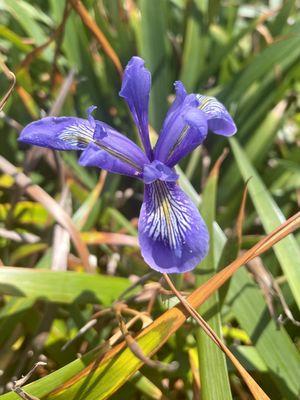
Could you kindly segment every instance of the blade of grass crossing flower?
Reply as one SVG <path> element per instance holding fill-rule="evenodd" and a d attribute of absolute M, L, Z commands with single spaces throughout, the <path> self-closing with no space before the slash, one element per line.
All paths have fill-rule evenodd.
<path fill-rule="evenodd" d="M 72 398 L 83 400 L 107 399 L 132 376 L 144 363 L 134 355 L 128 347 L 123 342 L 108 351 L 103 357 L 103 350 L 98 348 L 94 350 L 75 361 L 37 381 L 25 386 L 26 391 L 38 397 L 42 400 L 68 400 Z M 265 251 L 274 243 L 300 226 L 299 213 L 271 234 L 264 238 L 253 248 L 247 252 L 241 257 L 217 274 L 206 283 L 194 291 L 187 299 L 193 307 L 199 307 L 203 302 L 241 267 L 247 259 L 255 257 L 262 247 Z M 165 312 L 135 338 L 145 355 L 151 356 L 156 353 L 169 338 L 184 322 L 189 314 L 177 306 Z M 0 400 L 19 400 L 14 392 L 0 396 Z M 222 239 L 218 238 L 218 242 L 222 243 Z"/>
<path fill-rule="evenodd" d="M 295 357 L 295 351 L 288 336 L 285 331 L 282 335 L 272 325 L 268 316 L 265 312 L 266 307 L 265 302 L 260 300 L 255 303 L 255 307 L 252 307 L 252 297 L 245 300 L 243 293 L 240 289 L 243 285 L 247 286 L 242 278 L 245 277 L 247 281 L 251 286 L 251 290 L 255 291 L 254 297 L 258 295 L 261 300 L 261 295 L 259 289 L 254 286 L 249 276 L 242 271 L 243 273 L 241 278 L 241 272 L 234 275 L 235 285 L 235 289 L 230 292 L 229 299 L 234 299 L 233 293 L 238 290 L 240 302 L 234 302 L 234 313 L 238 319 L 243 329 L 250 335 L 253 329 L 258 323 L 256 323 L 258 316 L 263 315 L 269 329 L 261 331 L 257 343 L 255 343 L 255 347 L 267 366 L 268 370 L 273 371 L 279 370 L 284 377 L 288 379 L 289 384 L 289 388 L 296 388 L 295 383 L 298 379 L 298 369 L 290 370 L 288 366 L 289 355 L 291 356 L 294 364 L 297 357 Z M 180 174 L 180 184 L 184 186 L 184 190 L 193 198 L 196 204 L 199 204 L 200 200 L 199 196 L 194 189 L 190 182 L 185 179 L 185 175 L 179 170 L 176 171 Z M 216 223 L 214 227 L 215 249 L 215 255 L 219 255 L 224 245 L 225 235 Z M 284 391 L 284 381 L 275 380 L 276 388 L 280 386 Z M 249 306 L 251 309 L 251 315 L 254 311 L 256 317 L 255 321 L 248 317 Z M 226 282 L 226 288 L 223 284 L 221 289 L 225 289 L 224 297 L 229 289 L 231 290 L 231 286 Z M 273 352 L 273 342 L 277 344 L 279 351 Z M 247 358 L 243 363 L 244 367 L 247 363 Z M 244 357 L 238 357 L 241 361 Z M 228 261 L 233 258 L 228 257 Z M 220 264 L 223 268 L 224 263 Z M 244 296 L 248 296 L 247 292 Z M 274 372 L 273 377 L 276 377 Z"/>
<path fill-rule="evenodd" d="M 196 320 L 203 330 L 210 338 L 228 357 L 239 372 L 252 394 L 255 400 L 270 400 L 270 399 L 236 358 L 233 354 L 218 336 L 215 332 L 210 326 L 190 304 L 181 295 L 176 289 L 166 274 L 164 274 L 164 278 L 167 280 L 170 287 L 181 303 L 191 316 Z M 201 387 L 201 398 L 205 396 L 202 394 L 203 390 Z"/>
<path fill-rule="evenodd" d="M 167 96 L 169 93 L 169 80 L 167 72 L 167 56 L 168 54 L 166 40 L 166 28 L 164 7 L 165 3 L 159 0 L 154 0 L 150 1 L 144 0 L 140 0 L 141 17 L 141 47 L 140 51 L 146 62 L 146 65 L 152 73 L 152 83 L 150 103 L 150 123 L 158 132 L 161 127 L 167 110 Z"/>
<path fill-rule="evenodd" d="M 272 231 L 274 227 L 283 222 L 285 218 L 281 211 L 268 191 L 264 183 L 254 168 L 249 161 L 245 153 L 239 144 L 235 139 L 230 139 L 230 144 L 239 169 L 245 182 L 251 177 L 253 178 L 248 183 L 249 193 L 266 232 Z M 300 259 L 300 249 L 294 237 L 290 235 L 275 246 L 274 247 L 274 251 L 288 282 L 297 304 L 300 308 L 300 270 L 298 267 L 298 263 Z"/>
<path fill-rule="evenodd" d="M 196 335 L 197 346 L 198 350 L 199 366 L 201 386 L 201 398 L 204 400 L 227 400 L 232 399 L 225 356 L 206 333 L 202 329 L 198 329 Z M 220 157 L 208 178 L 203 194 L 203 199 L 201 207 L 201 212 L 209 230 L 210 238 L 210 247 L 208 255 L 196 269 L 196 280 L 197 286 L 205 282 L 214 275 L 217 268 L 214 253 L 214 233 L 213 224 L 215 217 L 216 198 L 219 169 L 223 159 Z M 221 319 L 219 309 L 220 309 L 218 292 L 215 292 L 199 309 L 200 314 L 203 315 L 207 322 L 219 337 L 222 335 L 221 328 Z M 213 314 L 211 310 L 214 310 Z"/>

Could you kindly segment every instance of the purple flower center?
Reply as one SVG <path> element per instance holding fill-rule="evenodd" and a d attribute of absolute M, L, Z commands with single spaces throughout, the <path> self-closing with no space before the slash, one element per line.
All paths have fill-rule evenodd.
<path fill-rule="evenodd" d="M 175 182 L 178 178 L 179 177 L 174 171 L 174 170 L 163 163 L 157 160 L 155 160 L 149 164 L 144 165 L 143 176 L 143 180 L 145 184 L 150 184 L 157 180 L 159 180 L 169 182 Z"/>

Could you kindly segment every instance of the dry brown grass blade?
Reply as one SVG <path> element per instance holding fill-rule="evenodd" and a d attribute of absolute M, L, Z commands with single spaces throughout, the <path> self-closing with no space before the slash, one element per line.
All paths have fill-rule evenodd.
<path fill-rule="evenodd" d="M 120 60 L 118 56 L 110 44 L 108 40 L 100 29 L 83 4 L 80 0 L 70 0 L 73 7 L 79 15 L 86 26 L 91 32 L 94 36 L 103 49 L 106 54 L 111 60 L 120 76 L 121 78 L 123 74 L 123 69 Z"/>
<path fill-rule="evenodd" d="M 242 200 L 237 219 L 236 224 L 236 233 L 238 241 L 238 249 L 242 248 L 241 247 L 242 240 L 242 236 L 243 224 L 245 216 L 245 210 L 247 197 L 248 191 L 248 184 L 251 178 L 250 178 L 246 181 L 243 193 Z"/>
<path fill-rule="evenodd" d="M 300 211 L 261 240 L 253 247 L 236 260 L 214 276 L 204 284 L 198 288 L 186 299 L 192 307 L 196 308 L 203 304 L 210 295 L 217 290 L 242 266 L 248 261 L 268 250 L 275 244 L 288 235 L 300 227 Z M 180 303 L 164 313 L 135 337 L 135 341 L 139 343 L 148 335 L 153 331 L 160 335 L 160 340 L 155 342 L 146 355 L 150 357 L 160 349 L 173 333 L 177 331 L 183 324 L 190 314 Z M 119 353 L 126 348 L 126 342 L 124 341 L 117 345 L 104 354 L 99 363 L 98 359 L 92 362 L 83 370 L 51 393 L 52 394 L 58 393 L 70 385 L 86 376 L 96 368 L 117 363 L 120 357 Z M 119 387 L 143 365 L 142 361 L 138 361 L 126 376 L 123 382 L 121 379 L 115 390 Z"/>
<path fill-rule="evenodd" d="M 116 245 L 124 245 L 133 247 L 137 247 L 139 246 L 137 237 L 132 236 L 124 234 L 117 233 L 105 232 L 92 231 L 90 232 L 81 232 L 81 236 L 84 242 L 89 245 L 99 244 Z"/>
<path fill-rule="evenodd" d="M 34 234 L 28 232 L 24 232 L 20 233 L 16 231 L 10 230 L 0 227 L 0 237 L 22 243 L 31 243 L 29 244 L 37 243 L 41 241 L 40 237 Z"/>
<path fill-rule="evenodd" d="M 59 25 L 56 29 L 49 37 L 46 42 L 39 46 L 34 48 L 31 52 L 27 54 L 23 61 L 21 63 L 18 69 L 18 71 L 24 68 L 24 69 L 28 69 L 32 61 L 42 53 L 57 37 L 61 35 L 64 29 L 66 22 L 71 10 L 71 7 L 70 7 L 66 4 L 61 23 Z"/>
<path fill-rule="evenodd" d="M 255 400 L 270 400 L 270 399 L 256 382 L 222 341 L 207 323 L 197 311 L 192 307 L 190 305 L 182 295 L 178 292 L 173 283 L 167 274 L 162 274 L 173 292 L 179 300 L 183 306 L 189 313 L 198 323 L 205 332 L 214 342 L 227 356 L 231 361 L 238 371 L 251 392 Z"/>
<path fill-rule="evenodd" d="M 59 205 L 56 201 L 41 188 L 37 185 L 33 184 L 29 177 L 22 173 L 18 172 L 17 168 L 3 157 L 0 155 L 0 170 L 13 177 L 17 185 L 25 191 L 30 197 L 39 202 L 49 211 L 59 224 L 63 226 L 69 233 L 73 241 L 75 247 L 80 257 L 85 268 L 88 272 L 92 272 L 89 262 L 89 252 L 78 231 L 70 217 Z"/>
<path fill-rule="evenodd" d="M 250 271 L 253 275 L 255 280 L 258 284 L 261 289 L 271 316 L 279 329 L 281 324 L 285 322 L 281 313 L 277 318 L 276 313 L 275 301 L 276 303 L 278 300 L 282 307 L 286 320 L 290 320 L 295 326 L 300 326 L 300 322 L 295 319 L 290 309 L 287 304 L 279 286 L 277 282 L 272 275 L 264 265 L 262 260 L 260 257 L 256 257 L 252 260 L 248 261 L 247 266 Z"/>
<path fill-rule="evenodd" d="M 125 340 L 127 345 L 135 356 L 140 359 L 143 363 L 149 367 L 154 369 L 168 371 L 170 372 L 175 370 L 179 367 L 177 362 L 173 362 L 170 364 L 163 363 L 158 360 L 153 360 L 145 355 L 143 351 L 135 340 L 131 335 L 128 330 L 126 325 L 122 317 L 121 310 L 116 307 L 115 311 L 119 324 L 120 330 Z"/>
<path fill-rule="evenodd" d="M 220 288 L 239 268 L 250 260 L 270 249 L 275 244 L 292 232 L 300 227 L 300 212 L 298 212 L 277 228 L 258 242 L 258 243 L 235 260 L 230 264 L 215 275 L 205 283 L 194 291 L 187 299 L 190 304 L 195 308 L 202 304 L 212 293 Z"/>
<path fill-rule="evenodd" d="M 13 387 L 12 389 L 21 399 L 26 400 L 39 400 L 38 398 L 32 395 L 30 395 L 23 390 L 22 387 L 31 377 L 40 366 L 45 366 L 47 363 L 40 361 L 33 366 L 33 367 L 26 375 L 19 379 L 13 382 Z"/>
<path fill-rule="evenodd" d="M 35 102 L 33 98 L 29 92 L 25 90 L 26 89 L 19 85 L 18 86 L 17 84 L 15 89 L 19 96 L 24 106 L 28 113 L 33 119 L 37 119 L 39 117 L 38 112 L 35 106 Z"/>
<path fill-rule="evenodd" d="M 1 112 L 11 94 L 16 84 L 16 78 L 13 72 L 8 68 L 4 62 L 0 59 L 0 66 L 3 72 L 8 79 L 11 83 L 9 88 L 5 94 L 2 98 L 0 102 L 0 110 Z"/>
<path fill-rule="evenodd" d="M 51 269 L 55 271 L 66 271 L 68 266 L 68 256 L 70 252 L 70 235 L 68 231 L 59 224 L 55 224 L 53 231 L 52 254 Z M 72 212 L 72 207 L 71 194 L 68 185 L 65 185 L 62 190 L 61 197 L 59 204 L 65 212 L 70 216 Z"/>
<path fill-rule="evenodd" d="M 217 160 L 214 165 L 210 172 L 209 177 L 214 177 L 214 176 L 218 178 L 220 169 L 223 163 L 229 152 L 228 148 L 224 148 L 223 152 L 222 153 Z"/>

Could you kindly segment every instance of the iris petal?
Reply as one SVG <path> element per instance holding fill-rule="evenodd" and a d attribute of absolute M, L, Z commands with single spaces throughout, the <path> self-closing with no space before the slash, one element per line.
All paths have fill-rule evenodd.
<path fill-rule="evenodd" d="M 31 123 L 24 128 L 21 133 L 18 140 L 21 142 L 42 147 L 45 147 L 57 150 L 83 150 L 92 141 L 96 125 L 96 122 L 91 113 L 98 107 L 92 106 L 87 109 L 88 119 L 85 119 L 73 117 L 47 117 Z"/>
<path fill-rule="evenodd" d="M 166 131 L 166 132 L 170 130 L 174 116 L 176 116 L 177 112 L 182 105 L 187 95 L 186 89 L 181 81 L 176 81 L 174 84 L 176 95 L 175 99 L 169 109 L 165 118 L 161 132 Z"/>
<path fill-rule="evenodd" d="M 132 57 L 126 67 L 124 74 L 121 91 L 120 91 L 119 95 L 125 99 L 129 107 L 139 131 L 140 136 L 146 153 L 150 160 L 152 157 L 152 152 L 149 135 L 148 122 L 148 115 L 149 99 L 151 84 L 151 74 L 144 66 L 144 61 L 138 57 Z"/>
<path fill-rule="evenodd" d="M 175 273 L 181 273 L 192 269 L 207 255 L 209 238 L 206 226 L 196 207 L 189 198 L 179 187 L 175 182 L 169 182 L 156 181 L 149 185 L 145 185 L 145 194 L 139 220 L 139 239 L 142 255 L 147 263 L 154 269 L 160 272 Z"/>
<path fill-rule="evenodd" d="M 208 120 L 208 129 L 217 134 L 227 136 L 231 136 L 236 133 L 237 129 L 235 124 L 232 118 L 223 104 L 219 102 L 216 98 L 212 97 L 205 96 L 198 94 L 197 97 L 199 104 L 198 108 L 204 112 L 207 116 Z"/>
<path fill-rule="evenodd" d="M 143 176 L 143 180 L 145 184 L 149 184 L 155 182 L 153 181 L 160 180 L 170 182 L 174 182 L 179 179 L 179 175 L 175 173 L 175 171 L 169 167 L 159 161 L 155 160 L 150 164 L 148 164 L 144 165 Z"/>
<path fill-rule="evenodd" d="M 198 109 L 199 103 L 195 94 L 187 95 L 184 85 L 179 81 L 175 83 L 176 97 L 168 113 L 164 123 L 157 142 L 154 149 L 154 157 L 172 168 L 182 158 L 204 141 L 207 133 L 207 118 L 204 112 Z"/>
<path fill-rule="evenodd" d="M 32 122 L 23 129 L 18 140 L 21 142 L 42 147 L 46 147 L 57 150 L 83 150 L 93 138 L 94 131 L 88 120 L 71 117 L 47 117 L 36 121 Z"/>
<path fill-rule="evenodd" d="M 79 160 L 79 163 L 84 166 L 95 166 L 106 170 L 113 173 L 118 173 L 130 176 L 139 177 L 142 173 L 144 164 L 148 164 L 149 161 L 145 154 L 135 143 L 108 125 L 97 121 L 95 131 L 93 138 L 93 143 L 90 144 L 82 154 Z"/>
<path fill-rule="evenodd" d="M 195 108 L 191 107 L 186 110 L 183 118 L 184 120 L 183 126 L 180 134 L 170 150 L 167 158 L 166 163 L 169 167 L 173 167 L 184 157 L 192 151 L 198 146 L 203 143 L 207 135 L 207 120 L 203 112 Z"/>

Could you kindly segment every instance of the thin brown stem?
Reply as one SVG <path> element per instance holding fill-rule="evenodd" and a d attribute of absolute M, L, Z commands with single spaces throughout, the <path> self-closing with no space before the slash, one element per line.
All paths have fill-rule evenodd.
<path fill-rule="evenodd" d="M 266 400 L 270 399 L 255 381 L 248 373 L 245 369 L 222 341 L 207 323 L 202 317 L 188 302 L 185 298 L 181 296 L 180 292 L 176 289 L 173 283 L 169 277 L 165 272 L 163 276 L 173 292 L 179 300 L 183 306 L 189 313 L 198 323 L 205 332 L 214 342 L 228 357 L 232 362 L 239 372 L 256 400 Z"/>

